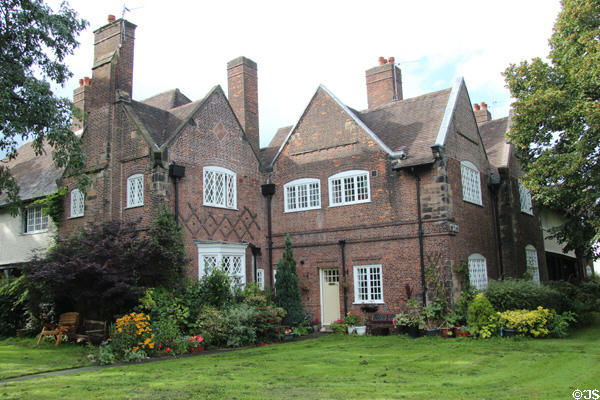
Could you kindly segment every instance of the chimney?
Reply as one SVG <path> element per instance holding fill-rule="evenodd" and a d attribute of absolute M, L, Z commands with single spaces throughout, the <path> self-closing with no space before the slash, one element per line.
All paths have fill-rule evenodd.
<path fill-rule="evenodd" d="M 94 108 L 103 106 L 115 101 L 117 91 L 125 92 L 131 99 L 132 91 L 133 65 L 134 53 L 134 36 L 136 25 L 122 19 L 115 20 L 114 15 L 108 15 L 108 24 L 94 31 L 94 58 L 92 70 L 93 94 L 90 106 Z"/>
<path fill-rule="evenodd" d="M 83 128 L 85 121 L 85 117 L 88 111 L 90 102 L 91 80 L 88 76 L 84 78 L 79 80 L 80 86 L 74 90 L 73 97 L 73 106 L 74 110 L 73 112 L 72 131 L 75 132 Z"/>
<path fill-rule="evenodd" d="M 366 71 L 366 76 L 368 103 L 368 108 L 371 109 L 395 101 L 403 99 L 402 90 L 401 70 L 396 66 L 394 56 L 387 59 L 383 57 L 379 57 L 379 66 L 370 69 Z"/>
<path fill-rule="evenodd" d="M 487 105 L 484 101 L 479 104 L 473 104 L 474 112 L 477 124 L 480 124 L 491 120 L 492 119 L 491 114 L 487 109 Z"/>
<path fill-rule="evenodd" d="M 245 57 L 239 57 L 227 63 L 228 81 L 228 95 L 229 101 L 236 116 L 240 122 L 249 141 L 254 150 L 258 153 L 260 147 L 259 142 L 258 94 L 257 79 L 257 64 L 253 61 Z"/>

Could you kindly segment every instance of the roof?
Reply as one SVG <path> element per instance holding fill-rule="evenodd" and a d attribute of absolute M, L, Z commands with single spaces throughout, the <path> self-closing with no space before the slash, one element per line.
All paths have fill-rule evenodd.
<path fill-rule="evenodd" d="M 449 100 L 451 88 L 408 99 L 397 101 L 374 109 L 366 110 L 356 115 L 394 152 L 404 151 L 410 160 L 417 163 L 433 161 L 431 146 L 435 143 Z"/>
<path fill-rule="evenodd" d="M 259 154 L 262 164 L 266 166 L 269 165 L 277 153 L 279 149 L 284 142 L 291 130 L 292 130 L 293 126 L 288 126 L 286 127 L 279 128 L 267 147 L 260 149 L 260 154 Z"/>
<path fill-rule="evenodd" d="M 24 144 L 17 150 L 18 154 L 16 158 L 9 161 L 6 159 L 2 160 L 3 165 L 7 165 L 12 175 L 16 180 L 19 187 L 19 197 L 25 201 L 42 197 L 56 190 L 57 188 L 56 180 L 62 176 L 63 169 L 57 169 L 54 165 L 52 158 L 52 148 L 46 144 L 44 146 L 44 153 L 38 156 L 35 154 L 32 141 Z M 8 203 L 8 197 L 6 193 L 0 194 L 0 207 Z"/>
<path fill-rule="evenodd" d="M 183 94 L 176 88 L 156 95 L 142 101 L 141 102 L 147 105 L 155 107 L 164 110 L 169 110 L 191 102 L 189 98 Z"/>
<path fill-rule="evenodd" d="M 454 113 L 458 94 L 464 86 L 464 81 L 459 77 L 454 87 L 412 98 L 397 101 L 375 108 L 364 110 L 359 112 L 346 106 L 327 89 L 321 85 L 315 94 L 321 90 L 326 92 L 342 109 L 392 157 L 402 159 L 402 166 L 408 166 L 433 163 L 434 159 L 432 147 L 441 140 L 444 143 L 448 128 L 448 122 Z M 275 162 L 292 133 L 296 128 L 297 124 L 289 131 L 272 160 L 271 165 Z M 265 149 L 265 155 L 271 150 Z"/>
<path fill-rule="evenodd" d="M 509 117 L 502 118 L 485 122 L 479 125 L 479 130 L 490 162 L 495 168 L 508 167 L 508 158 L 509 144 L 506 135 L 509 128 Z"/>

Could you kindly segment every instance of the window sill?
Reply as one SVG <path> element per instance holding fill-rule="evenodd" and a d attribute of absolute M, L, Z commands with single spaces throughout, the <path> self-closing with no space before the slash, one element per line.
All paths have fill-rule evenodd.
<path fill-rule="evenodd" d="M 284 213 L 292 213 L 306 211 L 319 210 L 322 208 L 320 207 L 313 207 L 309 208 L 293 210 L 285 210 Z"/>
<path fill-rule="evenodd" d="M 356 305 L 383 305 L 386 303 L 383 301 L 368 301 L 356 302 L 356 301 L 351 304 Z"/>
<path fill-rule="evenodd" d="M 369 200 L 365 200 L 361 201 L 347 203 L 337 204 L 331 204 L 330 203 L 329 208 L 347 206 L 360 204 L 369 203 L 371 202 L 370 198 Z"/>
<path fill-rule="evenodd" d="M 47 233 L 48 231 L 48 229 L 44 230 L 43 230 L 31 232 L 22 232 L 21 235 L 34 235 L 43 233 Z"/>
<path fill-rule="evenodd" d="M 208 204 L 203 204 L 204 207 L 208 207 L 224 209 L 228 210 L 239 211 L 239 209 L 237 208 L 227 207 L 218 205 Z"/>
<path fill-rule="evenodd" d="M 469 200 L 463 199 L 464 202 L 478 206 L 483 208 L 483 204 L 481 203 L 474 202 Z"/>
<path fill-rule="evenodd" d="M 534 216 L 533 212 L 529 212 L 521 210 L 521 214 L 525 214 L 526 215 L 534 217 L 532 216 Z"/>
<path fill-rule="evenodd" d="M 141 207 L 145 206 L 143 205 L 145 204 L 140 204 L 138 205 L 133 205 L 125 207 L 125 209 L 131 209 Z"/>
<path fill-rule="evenodd" d="M 67 219 L 73 219 L 82 218 L 86 215 L 83 214 L 82 215 L 72 216 L 71 216 Z"/>

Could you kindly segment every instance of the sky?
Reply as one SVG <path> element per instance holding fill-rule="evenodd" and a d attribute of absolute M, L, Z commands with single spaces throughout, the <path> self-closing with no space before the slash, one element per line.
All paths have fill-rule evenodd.
<path fill-rule="evenodd" d="M 213 86 L 220 85 L 227 94 L 226 62 L 244 55 L 258 63 L 259 116 L 261 147 L 266 146 L 279 127 L 295 124 L 319 85 L 323 84 L 348 106 L 360 110 L 367 108 L 365 70 L 378 65 L 378 57 L 394 57 L 402 72 L 404 99 L 450 87 L 458 76 L 464 77 L 472 103 L 486 102 L 494 119 L 508 115 L 511 99 L 501 74 L 509 64 L 547 55 L 549 38 L 560 7 L 560 0 L 448 1 L 409 2 L 405 1 L 304 0 L 300 2 L 248 0 L 209 1 L 105 0 L 101 1 L 71 0 L 69 5 L 91 24 L 80 36 L 81 45 L 66 61 L 74 75 L 64 87 L 56 89 L 59 95 L 71 98 L 80 78 L 90 76 L 93 56 L 93 31 L 107 23 L 107 15 L 122 16 L 124 5 L 128 8 L 125 18 L 136 25 L 133 98 L 139 101 L 176 87 L 193 101 L 204 97 Z M 52 0 L 48 3 L 55 8 L 61 2 Z"/>

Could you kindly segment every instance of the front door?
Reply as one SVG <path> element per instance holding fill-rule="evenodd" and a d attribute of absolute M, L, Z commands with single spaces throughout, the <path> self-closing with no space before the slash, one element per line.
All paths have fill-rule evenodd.
<path fill-rule="evenodd" d="M 340 306 L 339 283 L 339 274 L 337 269 L 320 269 L 321 283 L 321 301 L 322 325 L 329 325 L 340 318 Z"/>

